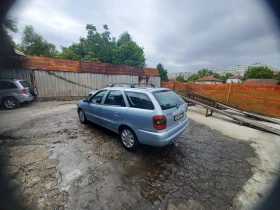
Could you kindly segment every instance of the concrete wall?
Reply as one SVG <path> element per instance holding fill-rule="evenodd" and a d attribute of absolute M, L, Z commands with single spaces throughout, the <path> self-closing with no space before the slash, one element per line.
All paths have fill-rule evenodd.
<path fill-rule="evenodd" d="M 222 82 L 216 81 L 198 81 L 200 82 L 195 82 L 195 84 L 222 84 Z"/>
<path fill-rule="evenodd" d="M 227 78 L 226 83 L 232 83 L 230 82 L 235 83 L 241 83 L 241 79 L 228 79 Z"/>

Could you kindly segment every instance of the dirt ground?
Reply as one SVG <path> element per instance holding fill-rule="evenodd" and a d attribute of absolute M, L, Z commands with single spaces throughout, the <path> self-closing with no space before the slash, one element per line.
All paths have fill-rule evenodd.
<path fill-rule="evenodd" d="M 162 148 L 143 146 L 135 153 L 129 153 L 122 147 L 117 135 L 99 126 L 92 124 L 83 125 L 79 122 L 76 110 L 76 102 L 63 102 L 36 102 L 27 104 L 16 110 L 0 110 L 0 156 L 2 160 L 1 167 L 9 178 L 8 186 L 15 190 L 16 196 L 21 204 L 29 209 L 169 209 L 238 209 L 243 206 L 241 197 L 258 190 L 247 192 L 245 187 L 256 173 L 256 164 L 261 162 L 258 153 L 252 146 L 252 142 L 231 137 L 201 123 L 200 118 L 196 119 L 195 111 L 190 110 L 191 122 L 189 127 L 182 135 L 174 145 Z M 271 176 L 277 176 L 279 171 L 274 171 Z M 261 193 L 257 197 L 264 197 Z M 265 180 L 261 178 L 260 182 Z"/>

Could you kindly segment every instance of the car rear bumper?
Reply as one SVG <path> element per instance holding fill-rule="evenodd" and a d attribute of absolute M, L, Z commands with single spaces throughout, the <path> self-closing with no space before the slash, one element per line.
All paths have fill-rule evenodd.
<path fill-rule="evenodd" d="M 149 145 L 156 146 L 160 147 L 165 146 L 169 144 L 174 141 L 182 134 L 189 124 L 189 119 L 187 116 L 180 124 L 174 128 L 171 129 L 171 130 L 158 133 L 147 131 L 139 129 L 136 129 L 136 134 L 140 143 Z M 169 133 L 170 133 L 174 134 L 170 136 Z"/>
<path fill-rule="evenodd" d="M 23 95 L 18 95 L 17 97 L 18 101 L 22 103 L 25 102 L 31 101 L 35 98 L 30 94 L 21 94 Z"/>

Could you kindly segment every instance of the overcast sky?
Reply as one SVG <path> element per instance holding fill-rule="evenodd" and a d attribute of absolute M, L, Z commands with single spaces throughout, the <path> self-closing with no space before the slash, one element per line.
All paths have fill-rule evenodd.
<path fill-rule="evenodd" d="M 277 26 L 268 8 L 259 0 L 236 0 L 232 1 L 224 0 L 111 0 L 83 0 L 79 1 L 57 0 L 49 0 L 45 1 L 37 0 L 18 0 L 10 12 L 11 16 L 18 18 L 19 33 L 14 35 L 14 40 L 19 43 L 24 25 L 33 25 L 36 31 L 50 42 L 55 44 L 59 50 L 61 46 L 69 46 L 74 42 L 78 42 L 79 38 L 86 36 L 85 24 L 90 23 L 96 26 L 99 31 L 103 30 L 102 25 L 107 24 L 112 35 L 117 37 L 124 31 L 128 31 L 139 45 L 145 47 L 146 62 L 148 67 L 155 67 L 160 61 L 169 72 L 188 71 L 195 71 L 205 68 L 239 65 L 249 65 L 259 61 L 264 64 L 270 65 L 280 68 L 280 54 L 279 49 L 280 41 Z"/>

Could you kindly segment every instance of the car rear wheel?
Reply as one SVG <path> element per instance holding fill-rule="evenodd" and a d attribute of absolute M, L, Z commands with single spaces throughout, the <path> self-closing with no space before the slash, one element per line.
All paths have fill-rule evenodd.
<path fill-rule="evenodd" d="M 128 127 L 124 127 L 121 131 L 120 133 L 120 137 L 122 144 L 126 150 L 131 151 L 129 152 L 134 152 L 139 146 L 139 142 L 136 136 L 133 131 L 129 128 Z"/>
<path fill-rule="evenodd" d="M 79 110 L 78 114 L 79 116 L 79 118 L 82 124 L 86 124 L 88 121 L 86 118 L 85 114 L 84 114 L 83 110 Z"/>
<path fill-rule="evenodd" d="M 4 108 L 9 109 L 15 109 L 19 107 L 20 105 L 19 101 L 16 99 L 12 97 L 8 97 L 3 100 L 3 104 Z"/>

